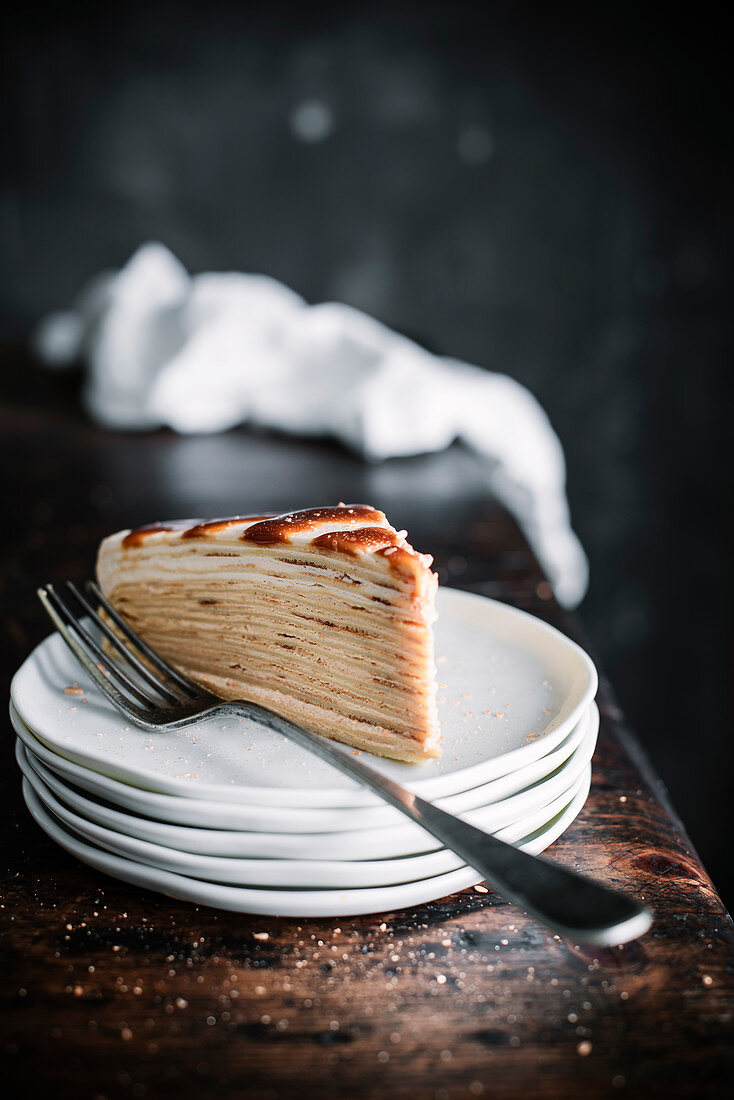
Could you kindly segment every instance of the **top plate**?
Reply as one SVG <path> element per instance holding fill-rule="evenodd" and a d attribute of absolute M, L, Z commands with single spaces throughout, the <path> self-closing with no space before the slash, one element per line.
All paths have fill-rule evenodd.
<path fill-rule="evenodd" d="M 371 765 L 429 799 L 457 793 L 499 777 L 552 751 L 574 727 L 595 695 L 598 675 L 588 655 L 558 631 L 528 614 L 489 599 L 451 589 L 441 589 L 437 599 L 439 618 L 435 630 L 443 756 L 424 764 L 404 764 L 371 756 Z M 98 691 L 57 633 L 43 641 L 18 670 L 11 685 L 11 699 L 25 723 L 54 752 L 99 773 L 146 790 L 188 797 L 284 806 L 361 806 L 381 804 L 378 798 L 286 738 L 249 720 L 223 716 L 163 734 L 152 734 L 130 724 Z"/>

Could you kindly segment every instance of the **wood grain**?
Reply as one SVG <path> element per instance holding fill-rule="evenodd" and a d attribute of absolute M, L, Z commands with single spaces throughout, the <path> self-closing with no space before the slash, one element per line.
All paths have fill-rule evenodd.
<path fill-rule="evenodd" d="M 472 889 L 420 908 L 359 919 L 300 921 L 234 915 L 180 903 L 111 880 L 68 857 L 39 831 L 21 804 L 9 723 L 2 747 L 2 837 L 8 865 L 2 876 L 2 1053 L 7 1094 L 16 1097 L 403 1097 L 723 1096 L 733 1079 L 734 937 L 732 923 L 603 677 L 599 697 L 602 721 L 591 795 L 581 816 L 548 855 L 643 897 L 656 913 L 654 928 L 640 943 L 608 951 L 591 951 L 563 942 L 485 889 Z M 579 623 L 561 613 L 513 520 L 466 481 L 462 454 L 393 465 L 381 478 L 334 449 L 236 433 L 202 444 L 163 434 L 135 439 L 96 432 L 56 392 L 1 414 L 3 468 L 14 470 L 2 581 L 5 607 L 3 683 L 47 629 L 33 592 L 37 582 L 87 576 L 99 537 L 125 523 L 265 507 L 268 490 L 272 508 L 360 498 L 384 507 L 393 520 L 408 526 L 415 545 L 436 555 L 442 580 L 501 598 L 541 615 L 577 637 Z M 436 506 L 437 485 L 453 481 L 453 492 Z M 263 485 L 258 470 L 277 470 L 277 484 Z"/>

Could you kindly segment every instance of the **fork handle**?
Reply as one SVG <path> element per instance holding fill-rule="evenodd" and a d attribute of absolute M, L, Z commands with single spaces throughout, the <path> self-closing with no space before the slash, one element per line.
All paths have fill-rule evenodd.
<path fill-rule="evenodd" d="M 328 740 L 253 704 L 231 701 L 218 709 L 268 725 L 375 792 L 428 832 L 480 873 L 502 895 L 552 929 L 574 942 L 608 946 L 618 945 L 643 935 L 652 924 L 652 913 L 637 900 L 545 859 L 525 853 L 449 813 L 380 773 Z"/>

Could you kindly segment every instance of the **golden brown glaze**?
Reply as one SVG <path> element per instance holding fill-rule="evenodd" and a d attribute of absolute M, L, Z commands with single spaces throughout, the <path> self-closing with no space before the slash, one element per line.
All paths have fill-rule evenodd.
<path fill-rule="evenodd" d="M 188 539 L 205 537 L 222 531 L 245 522 L 249 524 L 260 523 L 272 518 L 278 513 L 270 513 L 262 515 L 241 516 L 210 520 L 196 524 L 183 532 L 182 538 Z"/>
<path fill-rule="evenodd" d="M 151 535 L 164 532 L 178 533 L 182 539 L 198 539 L 210 536 L 244 524 L 249 524 L 240 537 L 243 541 L 265 546 L 287 544 L 293 534 L 315 532 L 310 544 L 313 548 L 354 556 L 361 553 L 382 555 L 396 571 L 415 573 L 417 569 L 429 569 L 433 560 L 430 556 L 417 553 L 404 539 L 405 532 L 396 532 L 389 527 L 384 513 L 365 504 L 346 505 L 341 503 L 337 506 L 309 509 L 287 513 L 228 517 L 209 520 L 184 520 L 150 524 L 131 531 L 122 539 L 122 548 L 129 549 L 140 548 Z M 350 525 L 347 530 L 328 531 L 331 523 L 341 526 Z"/>
<path fill-rule="evenodd" d="M 368 553 L 398 545 L 400 541 L 397 534 L 392 530 L 378 527 L 364 527 L 346 531 L 327 532 L 313 539 L 311 545 L 315 548 L 356 555 L 360 553 Z"/>
<path fill-rule="evenodd" d="M 184 532 L 193 525 L 198 525 L 204 521 L 187 519 L 189 520 L 158 522 L 142 526 L 129 532 L 122 541 L 122 547 L 126 549 L 137 548 L 143 545 L 146 540 L 151 536 L 158 533 L 179 531 Z"/>
<path fill-rule="evenodd" d="M 354 524 L 355 527 L 366 522 L 383 523 L 387 520 L 383 513 L 369 506 L 357 504 L 304 510 L 284 514 L 253 525 L 243 533 L 242 540 L 266 545 L 288 542 L 292 534 L 306 532 L 319 529 L 329 522 Z"/>

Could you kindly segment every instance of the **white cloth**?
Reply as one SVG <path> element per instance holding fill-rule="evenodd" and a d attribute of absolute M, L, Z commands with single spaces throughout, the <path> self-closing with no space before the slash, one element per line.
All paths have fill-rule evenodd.
<path fill-rule="evenodd" d="M 181 432 L 216 432 L 247 422 L 303 436 L 328 434 L 371 461 L 442 450 L 458 439 L 487 458 L 488 488 L 510 508 L 528 537 L 562 604 L 572 607 L 583 597 L 587 581 L 587 561 L 569 522 L 563 451 L 544 411 L 526 389 L 508 377 L 434 355 L 357 310 L 334 302 L 309 307 L 298 295 L 270 277 L 237 273 L 207 273 L 192 277 L 163 244 L 151 243 L 142 246 L 122 270 L 97 276 L 82 292 L 72 310 L 47 317 L 36 332 L 35 347 L 47 365 L 62 367 L 83 355 L 89 366 L 84 401 L 96 422 L 118 429 L 150 429 L 165 425 Z"/>

